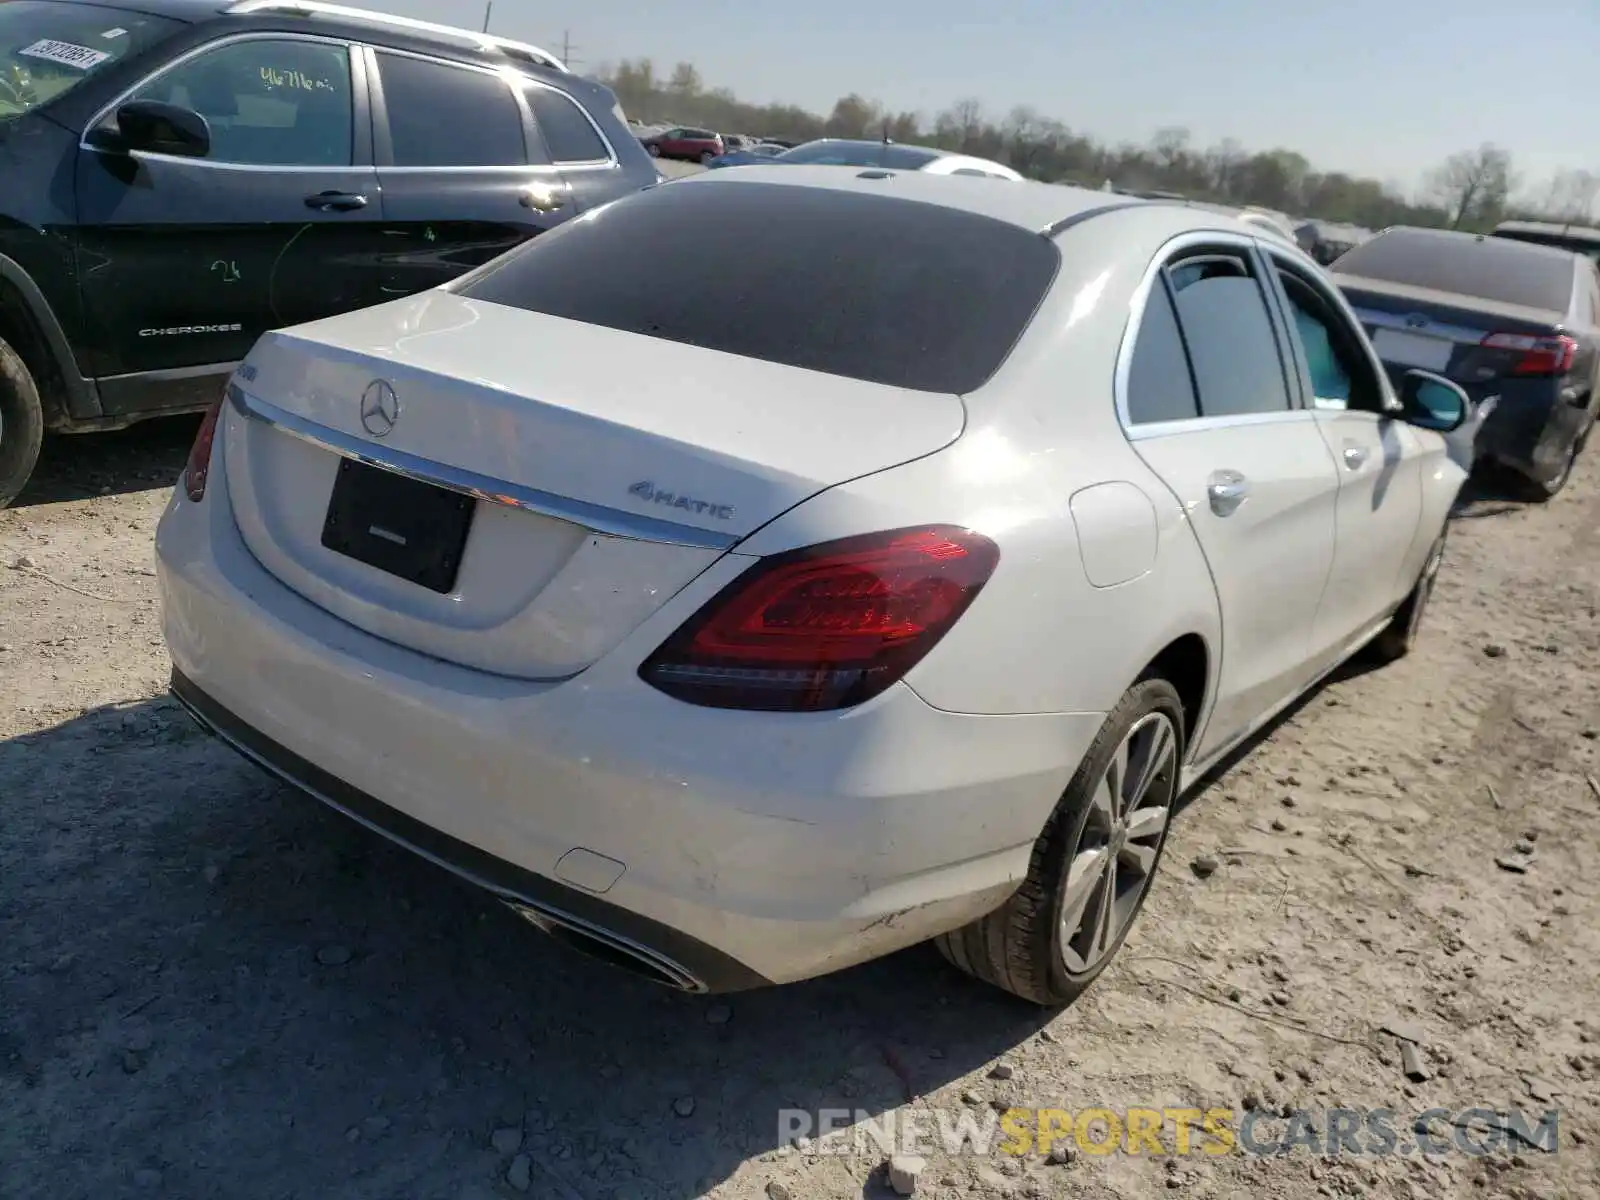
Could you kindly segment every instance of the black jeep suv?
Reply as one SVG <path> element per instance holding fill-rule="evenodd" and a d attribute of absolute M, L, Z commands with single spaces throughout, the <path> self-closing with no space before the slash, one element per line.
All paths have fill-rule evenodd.
<path fill-rule="evenodd" d="M 20 491 L 36 460 L 43 430 L 74 432 L 117 428 L 147 417 L 205 408 L 260 333 L 436 286 L 585 209 L 658 181 L 655 166 L 630 132 L 610 90 L 574 75 L 542 49 L 495 37 L 311 0 L 6 0 L 0 4 L 0 508 Z"/>

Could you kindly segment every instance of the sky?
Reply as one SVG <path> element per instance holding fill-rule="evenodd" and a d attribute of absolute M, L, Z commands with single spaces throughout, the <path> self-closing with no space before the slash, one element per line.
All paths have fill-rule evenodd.
<path fill-rule="evenodd" d="M 1563 167 L 1600 171 L 1600 0 L 1337 0 L 1105 0 L 1097 5 L 1069 0 L 703 0 L 493 0 L 492 31 L 559 51 L 568 35 L 579 72 L 627 58 L 651 57 L 664 74 L 678 61 L 693 61 L 708 86 L 727 86 L 744 101 L 797 103 L 826 114 L 837 97 L 853 91 L 899 110 L 933 113 L 960 97 L 977 97 L 993 117 L 1023 103 L 1103 141 L 1146 141 L 1160 127 L 1185 126 L 1201 146 L 1232 136 L 1249 149 L 1292 148 L 1306 155 L 1316 168 L 1372 176 L 1413 192 L 1428 170 L 1456 151 L 1492 142 L 1511 150 L 1518 173 L 1531 189 Z M 482 26 L 484 0 L 353 0 L 367 7 L 461 25 Z"/>

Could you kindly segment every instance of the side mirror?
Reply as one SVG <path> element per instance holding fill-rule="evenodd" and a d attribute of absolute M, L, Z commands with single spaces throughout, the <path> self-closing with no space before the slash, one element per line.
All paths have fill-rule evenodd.
<path fill-rule="evenodd" d="M 1461 427 L 1471 412 L 1471 400 L 1460 386 L 1441 376 L 1422 370 L 1408 370 L 1403 377 L 1399 391 L 1403 412 L 1402 417 L 1407 423 L 1441 433 L 1450 433 Z"/>
<path fill-rule="evenodd" d="M 211 137 L 208 122 L 200 113 L 180 106 L 149 100 L 135 100 L 122 105 L 116 112 L 116 122 L 123 149 L 130 151 L 137 150 L 183 157 L 205 158 L 211 150 Z"/>

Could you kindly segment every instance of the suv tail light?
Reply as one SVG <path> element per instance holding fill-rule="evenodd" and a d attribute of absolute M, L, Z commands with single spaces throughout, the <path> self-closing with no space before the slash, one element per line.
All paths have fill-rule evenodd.
<path fill-rule="evenodd" d="M 203 499 L 207 484 L 211 454 L 222 403 L 219 397 L 206 411 L 191 447 L 183 475 L 183 485 L 189 501 L 198 502 Z"/>
<path fill-rule="evenodd" d="M 1490 333 L 1481 342 L 1482 347 L 1518 352 L 1519 356 L 1509 373 L 1516 375 L 1563 375 L 1572 367 L 1577 349 L 1577 341 L 1566 335 L 1544 336 L 1504 333 Z"/>
<path fill-rule="evenodd" d="M 986 537 L 966 529 L 936 526 L 885 532 L 821 544 L 763 559 L 725 588 L 658 649 L 640 668 L 641 677 L 656 688 L 686 702 L 713 707 L 771 711 L 822 711 L 853 706 L 876 696 L 905 675 L 948 631 L 981 591 L 998 562 L 999 548 Z"/>

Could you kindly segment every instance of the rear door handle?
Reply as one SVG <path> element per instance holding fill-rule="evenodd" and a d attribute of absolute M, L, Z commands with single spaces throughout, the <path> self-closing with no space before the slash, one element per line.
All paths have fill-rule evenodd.
<path fill-rule="evenodd" d="M 1239 471 L 1223 469 L 1212 473 L 1207 482 L 1207 496 L 1210 507 L 1216 515 L 1225 517 L 1231 515 L 1248 497 L 1250 489 L 1249 481 Z"/>
<path fill-rule="evenodd" d="M 1342 453 L 1343 462 L 1347 470 L 1357 471 L 1367 462 L 1368 452 L 1365 448 L 1351 444 L 1346 444 Z"/>
<path fill-rule="evenodd" d="M 519 194 L 519 203 L 524 207 L 534 211 L 548 213 L 557 211 L 565 206 L 566 200 L 561 186 L 537 182 L 525 186 Z"/>
<path fill-rule="evenodd" d="M 305 202 L 307 207 L 320 211 L 353 211 L 365 208 L 369 202 L 364 194 L 330 191 L 326 191 L 306 197 Z"/>

